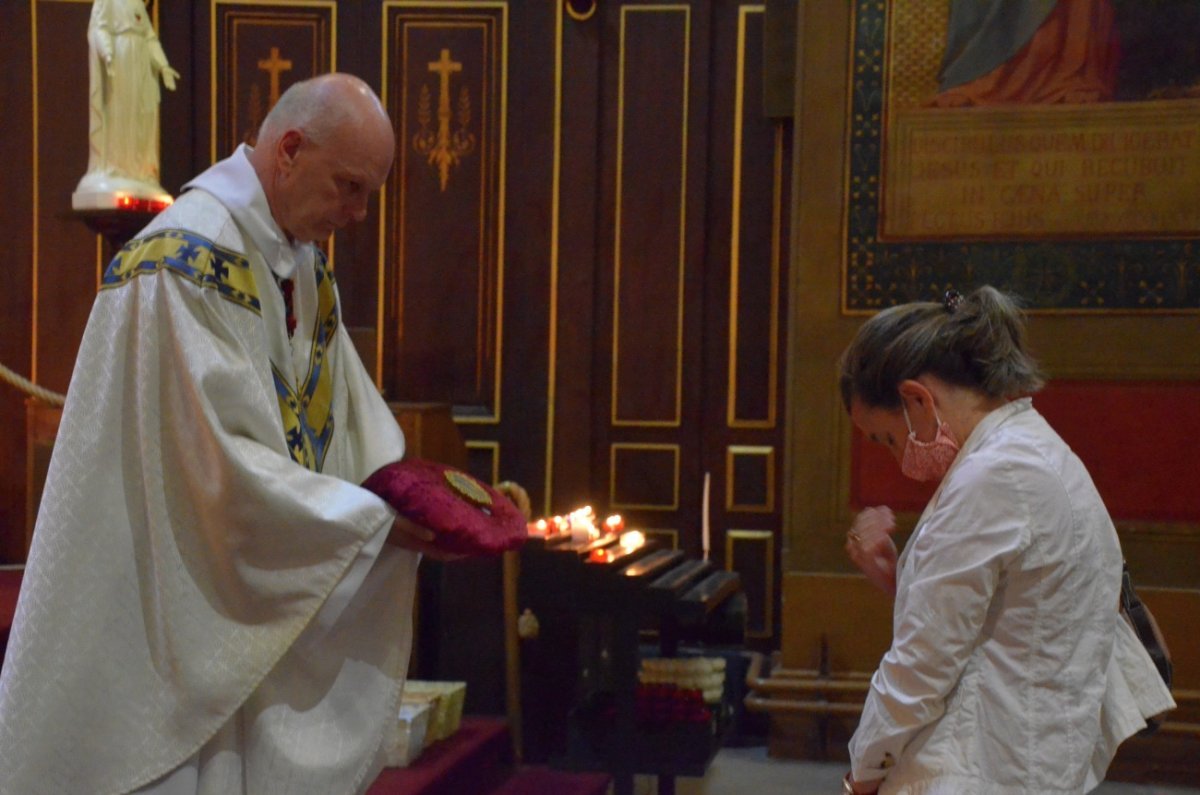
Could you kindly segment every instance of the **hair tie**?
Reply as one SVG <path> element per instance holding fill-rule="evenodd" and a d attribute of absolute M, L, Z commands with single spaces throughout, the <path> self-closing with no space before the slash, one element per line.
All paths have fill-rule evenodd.
<path fill-rule="evenodd" d="M 952 314 L 956 312 L 963 300 L 963 296 L 956 290 L 952 289 L 946 291 L 944 295 L 943 302 L 945 308 L 948 313 Z"/>

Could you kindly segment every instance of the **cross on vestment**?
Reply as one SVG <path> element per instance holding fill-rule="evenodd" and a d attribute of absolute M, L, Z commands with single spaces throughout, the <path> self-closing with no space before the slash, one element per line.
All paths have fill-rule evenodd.
<path fill-rule="evenodd" d="M 269 103 L 271 107 L 278 101 L 280 94 L 280 74 L 285 71 L 290 71 L 294 63 L 289 59 L 281 59 L 279 49 L 275 47 L 270 47 L 270 58 L 258 60 L 258 69 L 268 72 L 270 78 Z"/>

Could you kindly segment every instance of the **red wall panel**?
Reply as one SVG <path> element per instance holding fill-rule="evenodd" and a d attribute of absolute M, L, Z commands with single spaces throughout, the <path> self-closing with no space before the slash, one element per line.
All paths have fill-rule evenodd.
<path fill-rule="evenodd" d="M 1132 521 L 1200 522 L 1200 382 L 1136 382 L 1064 381 L 1053 383 L 1035 397 L 1035 406 L 1086 464 L 1114 519 Z M 921 511 L 934 488 L 906 480 L 885 448 L 867 442 L 856 429 L 851 444 L 850 502 L 853 506 L 886 505 L 901 511 Z"/>

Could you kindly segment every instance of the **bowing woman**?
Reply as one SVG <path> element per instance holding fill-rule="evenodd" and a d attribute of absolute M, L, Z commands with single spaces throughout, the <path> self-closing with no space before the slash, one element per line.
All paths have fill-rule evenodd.
<path fill-rule="evenodd" d="M 1099 784 L 1120 742 L 1145 726 L 1145 719 L 1175 706 L 1149 657 L 1118 611 L 1123 559 L 1115 528 L 1084 465 L 1036 410 L 1029 396 L 1043 386 L 1043 377 L 1027 350 L 1023 317 L 1011 299 L 987 285 L 964 297 L 950 291 L 944 302 L 910 303 L 879 312 L 863 325 L 841 359 L 839 387 L 852 421 L 869 440 L 887 446 L 907 477 L 939 484 L 900 556 L 891 538 L 895 520 L 885 507 L 869 508 L 857 517 L 847 537 L 847 554 L 872 582 L 895 596 L 892 644 L 873 675 L 859 725 L 849 745 L 851 769 L 843 784 L 846 793 L 950 794 L 1083 793 Z"/>

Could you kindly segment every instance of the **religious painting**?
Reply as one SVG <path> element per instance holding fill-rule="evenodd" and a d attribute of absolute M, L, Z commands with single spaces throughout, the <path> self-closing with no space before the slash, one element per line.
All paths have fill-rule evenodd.
<path fill-rule="evenodd" d="M 1200 27 L 1200 3 L 1183 0 L 855 0 L 847 157 L 846 259 L 843 274 L 843 312 L 854 314 L 987 282 L 1018 293 L 1035 312 L 1194 312 L 1200 310 L 1200 54 L 1194 39 Z"/>

